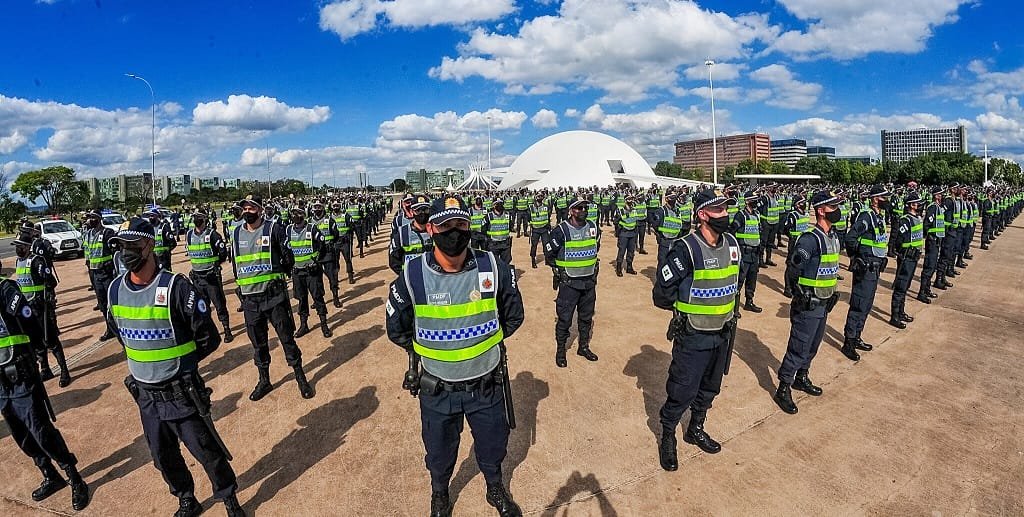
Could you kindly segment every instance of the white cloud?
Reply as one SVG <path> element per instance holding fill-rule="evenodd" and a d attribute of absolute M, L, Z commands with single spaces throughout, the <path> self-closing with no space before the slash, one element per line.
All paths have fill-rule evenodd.
<path fill-rule="evenodd" d="M 786 66 L 778 64 L 773 64 L 758 69 L 750 73 L 750 78 L 756 81 L 765 83 L 772 87 L 771 95 L 765 99 L 765 103 L 770 106 L 790 109 L 805 110 L 812 108 L 816 105 L 823 88 L 820 84 L 800 82 Z"/>
<path fill-rule="evenodd" d="M 320 29 L 336 33 L 344 41 L 359 34 L 374 30 L 379 24 L 412 29 L 430 26 L 447 25 L 460 25 L 476 22 L 493 20 L 501 18 L 515 10 L 514 0 L 345 0 L 332 2 L 322 7 L 320 11 Z"/>
<path fill-rule="evenodd" d="M 803 59 L 817 59 L 822 58 L 853 59 L 875 52 L 902 53 L 916 53 L 923 50 L 936 27 L 957 22 L 960 5 L 973 4 L 977 0 L 902 0 L 897 6 L 890 0 L 779 0 L 790 13 L 808 24 L 804 30 L 790 30 L 780 35 L 770 48 Z"/>
<path fill-rule="evenodd" d="M 275 98 L 263 96 L 255 97 L 243 94 L 241 95 L 229 95 L 227 103 L 219 101 L 200 103 L 193 109 L 193 123 L 200 125 L 225 126 L 250 130 L 280 130 L 301 131 L 312 125 L 324 122 L 331 116 L 330 108 L 325 106 L 316 106 L 312 108 L 291 107 Z"/>
<path fill-rule="evenodd" d="M 712 71 L 714 81 L 720 81 L 724 82 L 733 81 L 739 78 L 742 71 L 746 70 L 749 67 L 743 63 L 721 63 L 715 62 Z M 709 74 L 709 66 L 705 64 L 699 64 L 687 68 L 683 71 L 685 79 L 696 81 L 707 81 Z"/>
<path fill-rule="evenodd" d="M 547 109 L 541 109 L 530 119 L 533 126 L 537 128 L 544 129 L 556 128 L 558 125 L 558 119 L 557 115 L 554 111 Z"/>
<path fill-rule="evenodd" d="M 678 67 L 703 63 L 706 58 L 733 59 L 749 54 L 748 46 L 755 41 L 769 41 L 776 35 L 777 29 L 769 25 L 765 15 L 743 15 L 735 17 L 702 9 L 694 2 L 678 0 L 564 0 L 557 15 L 536 17 L 521 24 L 514 35 L 476 29 L 467 42 L 458 46 L 458 57 L 444 57 L 441 63 L 429 71 L 433 78 L 460 81 L 476 76 L 506 85 L 506 93 L 528 92 L 531 87 L 564 86 L 581 89 L 594 89 L 606 92 L 605 101 L 636 101 L 647 97 L 652 90 L 672 90 L 679 79 Z M 727 78 L 730 68 L 726 65 L 723 72 Z"/>
<path fill-rule="evenodd" d="M 8 135 L 4 136 L 0 136 L 0 153 L 7 154 L 12 153 L 28 143 L 28 136 L 16 129 Z"/>
<path fill-rule="evenodd" d="M 669 104 L 663 104 L 644 112 L 608 114 L 599 104 L 594 104 L 585 111 L 580 123 L 581 127 L 595 129 L 615 134 L 631 145 L 651 163 L 661 160 L 671 160 L 674 153 L 673 144 L 678 141 L 711 137 L 711 117 L 709 112 L 704 111 L 693 105 L 685 110 Z M 716 110 L 716 129 L 723 134 L 730 134 L 735 131 L 730 119 L 731 115 L 728 110 Z"/>
<path fill-rule="evenodd" d="M 1024 155 L 1024 110 L 1021 105 L 1020 98 L 1024 93 L 1024 67 L 1005 71 L 993 71 L 985 61 L 973 60 L 966 65 L 967 74 L 959 74 L 953 77 L 957 84 L 926 87 L 926 93 L 945 102 L 953 102 L 978 107 L 986 111 L 974 117 L 973 123 L 977 126 L 977 133 L 967 135 L 969 140 L 979 144 L 988 144 L 990 148 L 996 148 L 1015 155 Z"/>
<path fill-rule="evenodd" d="M 968 136 L 974 126 L 971 121 L 959 120 L 946 120 L 937 115 L 928 113 L 919 113 L 884 115 L 876 113 L 849 114 L 839 120 L 816 117 L 802 119 L 772 128 L 769 132 L 773 139 L 788 138 L 799 138 L 807 140 L 808 145 L 819 145 L 835 147 L 838 155 L 857 155 L 880 156 L 881 152 L 880 134 L 881 130 L 901 130 L 925 127 L 930 128 L 951 127 L 961 124 L 968 126 Z"/>
<path fill-rule="evenodd" d="M 569 108 L 565 110 L 564 115 L 568 118 L 577 118 L 581 115 L 579 111 L 580 110 L 578 110 L 574 108 Z"/>

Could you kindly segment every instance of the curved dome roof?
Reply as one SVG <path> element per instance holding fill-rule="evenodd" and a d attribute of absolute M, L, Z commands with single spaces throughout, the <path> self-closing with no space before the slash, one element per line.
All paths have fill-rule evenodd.
<path fill-rule="evenodd" d="M 566 187 L 601 186 L 623 183 L 644 187 L 664 179 L 655 175 L 651 167 L 642 156 L 627 144 L 609 135 L 591 131 L 576 130 L 554 134 L 537 142 L 524 151 L 511 165 L 500 186 L 502 190 L 519 189 L 524 187 L 532 189 Z"/>

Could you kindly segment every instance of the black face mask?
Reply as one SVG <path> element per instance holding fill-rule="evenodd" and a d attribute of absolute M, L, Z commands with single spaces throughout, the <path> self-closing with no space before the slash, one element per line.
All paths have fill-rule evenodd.
<path fill-rule="evenodd" d="M 718 234 L 722 234 L 728 231 L 730 227 L 730 223 L 728 215 L 725 215 L 720 217 L 710 218 L 708 220 L 708 224 L 710 228 Z"/>
<path fill-rule="evenodd" d="M 247 224 L 254 224 L 259 218 L 259 214 L 252 212 L 244 212 L 242 216 Z"/>
<path fill-rule="evenodd" d="M 314 212 L 314 216 L 317 218 L 322 218 L 325 216 L 325 212 L 322 210 L 315 210 Z"/>
<path fill-rule="evenodd" d="M 833 211 L 824 213 L 827 220 L 832 224 L 839 222 L 842 218 L 842 214 L 840 210 L 837 209 Z"/>
<path fill-rule="evenodd" d="M 29 249 L 28 247 L 19 245 L 15 247 L 16 255 L 20 258 L 24 259 L 25 258 L 29 255 Z"/>
<path fill-rule="evenodd" d="M 89 228 L 93 228 L 94 229 L 99 227 L 101 222 L 97 219 L 89 219 L 86 224 Z"/>
<path fill-rule="evenodd" d="M 197 218 L 195 219 L 194 220 L 195 226 L 198 228 L 202 228 L 206 225 L 206 220 Z"/>
<path fill-rule="evenodd" d="M 433 235 L 431 239 L 435 247 L 447 256 L 454 257 L 460 255 L 468 246 L 471 239 L 471 232 L 468 230 L 462 230 L 458 228 L 452 228 L 453 229 Z"/>
<path fill-rule="evenodd" d="M 293 223 L 293 224 L 301 226 L 304 222 L 304 216 L 296 215 L 290 216 Z"/>
<path fill-rule="evenodd" d="M 881 211 L 885 211 L 889 209 L 891 203 L 887 200 L 881 200 L 878 202 L 878 206 Z"/>
<path fill-rule="evenodd" d="M 137 273 L 146 265 L 149 254 L 143 255 L 142 251 L 134 248 L 125 248 L 122 252 L 122 259 L 129 271 Z"/>
<path fill-rule="evenodd" d="M 421 226 L 426 224 L 429 220 L 430 213 L 414 213 L 414 220 Z"/>

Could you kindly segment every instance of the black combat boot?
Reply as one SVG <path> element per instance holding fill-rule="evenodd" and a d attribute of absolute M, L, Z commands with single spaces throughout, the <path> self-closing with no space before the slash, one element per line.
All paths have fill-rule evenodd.
<path fill-rule="evenodd" d="M 224 322 L 223 326 L 224 328 L 223 338 L 225 343 L 231 343 L 234 339 L 234 335 L 230 327 L 228 322 Z"/>
<path fill-rule="evenodd" d="M 487 484 L 486 500 L 490 505 L 496 509 L 501 517 L 521 517 L 522 513 L 521 509 L 514 501 L 511 496 L 505 489 L 501 483 L 497 483 L 491 484 Z"/>
<path fill-rule="evenodd" d="M 647 255 L 648 253 L 644 248 L 640 248 L 638 251 L 639 254 L 643 255 Z"/>
<path fill-rule="evenodd" d="M 313 397 L 315 393 L 311 385 L 309 384 L 301 365 L 296 365 L 294 368 L 294 373 L 296 381 L 298 385 L 301 396 L 305 399 L 309 399 Z"/>
<path fill-rule="evenodd" d="M 50 462 L 40 467 L 39 467 L 43 475 L 43 479 L 39 487 L 32 492 L 31 496 L 33 501 L 40 502 L 69 485 Z"/>
<path fill-rule="evenodd" d="M 577 349 L 577 355 L 581 356 L 592 362 L 598 361 L 598 356 L 589 349 L 589 343 L 580 343 Z"/>
<path fill-rule="evenodd" d="M 628 274 L 632 275 L 636 275 L 637 273 L 633 268 L 631 263 L 630 263 L 628 264 L 627 264 L 625 272 Z"/>
<path fill-rule="evenodd" d="M 913 317 L 904 312 L 900 314 L 900 319 L 905 322 L 910 323 L 914 321 Z"/>
<path fill-rule="evenodd" d="M 533 269 L 537 269 L 538 267 L 536 257 L 532 256 L 531 257 L 531 265 Z"/>
<path fill-rule="evenodd" d="M 774 402 L 787 414 L 795 414 L 799 411 L 792 398 L 792 397 L 790 384 L 780 381 L 776 392 L 773 397 Z"/>
<path fill-rule="evenodd" d="M 320 314 L 320 324 L 322 335 L 326 338 L 332 337 L 333 333 L 330 328 L 327 319 L 326 314 Z"/>
<path fill-rule="evenodd" d="M 72 497 L 72 506 L 74 510 L 79 511 L 83 510 L 88 506 L 90 499 L 89 488 L 74 465 L 69 465 L 63 467 L 67 476 L 69 484 L 71 485 Z"/>
<path fill-rule="evenodd" d="M 930 297 L 928 292 L 923 291 L 919 291 L 919 293 L 916 299 L 921 302 L 925 304 L 931 304 L 931 297 Z"/>
<path fill-rule="evenodd" d="M 340 309 L 342 308 L 342 304 L 339 297 L 339 293 L 336 289 L 332 291 L 333 295 L 333 303 L 334 307 Z"/>
<path fill-rule="evenodd" d="M 432 492 L 430 517 L 451 517 L 452 511 L 449 494 L 447 490 L 442 491 Z"/>
<path fill-rule="evenodd" d="M 942 290 L 946 290 L 947 288 L 947 283 L 944 281 L 939 282 L 939 279 L 936 279 L 933 284 L 932 287 L 936 289 Z"/>
<path fill-rule="evenodd" d="M 862 339 L 858 338 L 854 342 L 854 347 L 858 350 L 867 351 L 871 351 L 873 348 L 873 346 L 864 342 Z"/>
<path fill-rule="evenodd" d="M 898 315 L 894 314 L 893 315 L 888 322 L 892 326 L 899 329 L 905 329 L 907 326 L 899 317 Z"/>
<path fill-rule="evenodd" d="M 808 375 L 808 370 L 802 369 L 797 371 L 794 381 L 791 386 L 794 389 L 804 392 L 812 396 L 819 396 L 824 392 L 821 388 L 813 384 Z"/>
<path fill-rule="evenodd" d="M 989 246 L 986 242 L 979 247 L 983 250 L 988 250 L 989 248 Z"/>
<path fill-rule="evenodd" d="M 760 313 L 764 310 L 762 308 L 754 304 L 752 297 L 747 297 L 743 308 L 748 311 L 756 313 Z"/>
<path fill-rule="evenodd" d="M 196 517 L 202 514 L 204 510 L 197 499 L 193 496 L 179 497 L 179 509 L 175 512 L 174 517 Z"/>
<path fill-rule="evenodd" d="M 844 343 L 841 349 L 842 354 L 852 361 L 860 361 L 860 356 L 855 347 L 856 339 L 845 338 Z"/>
<path fill-rule="evenodd" d="M 704 429 L 704 424 L 706 417 L 706 412 L 702 411 L 695 411 L 691 410 L 691 418 L 686 432 L 683 439 L 686 443 L 696 445 L 705 452 L 711 454 L 715 454 L 721 451 L 721 445 L 707 434 Z"/>
<path fill-rule="evenodd" d="M 62 345 L 58 343 L 52 350 L 57 364 L 61 371 L 58 385 L 62 388 L 69 386 L 72 380 L 67 363 L 65 354 Z"/>
<path fill-rule="evenodd" d="M 236 495 L 232 494 L 224 499 L 223 502 L 227 516 L 230 517 L 246 517 L 245 512 L 239 503 Z"/>
<path fill-rule="evenodd" d="M 616 276 L 621 277 L 623 276 L 622 267 L 622 266 L 621 262 L 617 261 L 616 260 L 615 266 Z"/>
<path fill-rule="evenodd" d="M 661 467 L 667 471 L 675 471 L 678 469 L 677 446 L 677 442 L 674 428 L 670 428 L 663 426 L 662 434 L 659 446 L 659 459 Z"/>
<path fill-rule="evenodd" d="M 566 350 L 566 343 L 556 343 L 556 354 L 555 363 L 557 367 L 562 368 L 567 367 Z"/>
<path fill-rule="evenodd" d="M 261 399 L 273 389 L 273 386 L 270 381 L 269 374 L 269 366 L 258 366 L 259 379 L 257 384 L 254 388 L 249 397 L 253 401 L 257 401 Z"/>
<path fill-rule="evenodd" d="M 41 356 L 40 359 L 41 363 L 40 368 L 40 380 L 45 381 L 49 380 L 54 378 L 55 376 L 48 362 L 48 358 L 45 356 Z"/>
<path fill-rule="evenodd" d="M 966 260 L 973 260 L 974 257 L 972 253 L 967 252 L 966 251 L 963 257 Z"/>
<path fill-rule="evenodd" d="M 297 338 L 304 336 L 310 332 L 308 325 L 307 316 L 300 316 L 300 324 L 299 328 L 295 332 L 294 337 Z"/>
<path fill-rule="evenodd" d="M 350 273 L 349 272 L 348 279 L 349 284 L 355 284 L 354 274 Z"/>
<path fill-rule="evenodd" d="M 105 341 L 111 339 L 115 337 L 114 333 L 107 326 L 107 329 L 104 334 L 99 337 L 100 341 Z"/>

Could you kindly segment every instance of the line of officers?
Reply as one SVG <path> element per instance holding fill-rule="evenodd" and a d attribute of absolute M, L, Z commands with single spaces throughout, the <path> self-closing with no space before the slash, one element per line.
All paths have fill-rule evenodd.
<path fill-rule="evenodd" d="M 291 210 L 288 225 L 269 218 L 260 198 L 251 195 L 231 209 L 233 216 L 222 238 L 205 212 L 194 212 L 183 244 L 191 266 L 188 277 L 171 271 L 170 254 L 178 241 L 165 218 L 155 210 L 129 220 L 118 232 L 102 226 L 99 211 L 86 214 L 84 244 L 91 285 L 97 296 L 97 309 L 105 315 L 107 330 L 101 339 L 117 338 L 124 348 L 129 372 L 124 384 L 139 407 L 144 435 L 155 465 L 178 500 L 177 517 L 197 516 L 204 510 L 194 494 L 194 481 L 179 448 L 183 442 L 211 478 L 215 498 L 223 501 L 228 516 L 246 515 L 236 497 L 237 481 L 230 463 L 231 455 L 216 430 L 210 412 L 210 390 L 198 372 L 199 362 L 218 348 L 223 336 L 211 319 L 216 309 L 225 342 L 233 341 L 220 266 L 230 260 L 259 378 L 249 398 L 257 402 L 273 389 L 269 374 L 269 325 L 274 327 L 303 399 L 315 396 L 302 367 L 302 352 L 294 339 L 308 333 L 309 300 L 317 312 L 323 337 L 333 335 L 326 319 L 323 276 L 327 276 L 336 309 L 343 307 L 338 292 L 339 256 L 347 260 L 349 283 L 355 282 L 351 259 L 355 230 L 352 213 L 332 206 L 334 214 L 327 213 L 322 201 L 301 202 Z M 48 244 L 28 225 L 13 242 L 18 258 L 15 280 L 0 280 L 0 401 L 2 413 L 17 444 L 42 472 L 43 480 L 31 497 L 39 502 L 71 484 L 73 509 L 82 510 L 89 504 L 90 493 L 60 432 L 43 381 L 53 375 L 46 361 L 47 349 L 53 352 L 61 371 L 61 388 L 72 382 L 59 339 L 54 311 L 57 280 Z M 298 307 L 300 326 L 295 327 L 287 281 L 290 277 Z M 66 480 L 53 465 L 54 461 L 65 472 Z"/>

